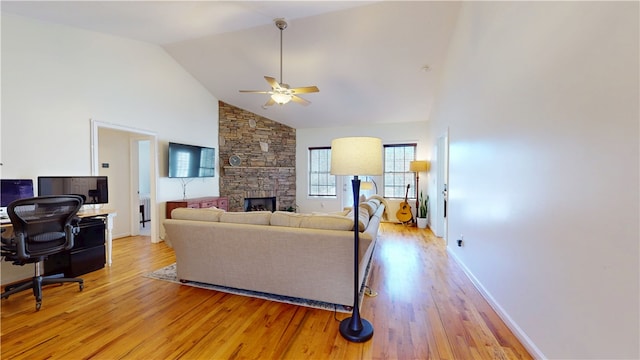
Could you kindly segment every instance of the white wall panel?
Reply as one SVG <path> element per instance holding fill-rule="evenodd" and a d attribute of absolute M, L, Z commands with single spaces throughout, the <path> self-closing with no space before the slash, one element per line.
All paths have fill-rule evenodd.
<path fill-rule="evenodd" d="M 588 2 L 473 2 L 464 4 L 450 50 L 447 67 L 434 114 L 431 137 L 450 130 L 449 251 L 456 256 L 537 356 L 554 359 L 639 358 L 639 327 L 639 125 L 639 49 L 638 2 Z M 463 234 L 466 246 L 457 248 L 454 240 Z"/>

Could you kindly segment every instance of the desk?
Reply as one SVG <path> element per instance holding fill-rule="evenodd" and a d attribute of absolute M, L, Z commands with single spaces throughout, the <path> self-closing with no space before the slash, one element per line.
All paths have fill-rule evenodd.
<path fill-rule="evenodd" d="M 117 214 L 114 210 L 106 209 L 85 209 L 87 210 L 82 210 L 77 213 L 77 216 L 81 218 L 87 218 L 91 217 L 100 218 L 104 221 L 106 230 L 106 262 L 109 267 L 112 263 L 112 240 L 113 219 Z M 9 219 L 1 219 L 0 224 L 3 230 L 10 228 L 12 226 Z"/>

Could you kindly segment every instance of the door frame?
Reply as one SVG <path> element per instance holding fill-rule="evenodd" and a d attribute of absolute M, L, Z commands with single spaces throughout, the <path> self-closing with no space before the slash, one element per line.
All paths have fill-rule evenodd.
<path fill-rule="evenodd" d="M 448 198 L 450 193 L 449 174 L 449 129 L 447 128 L 445 132 L 437 138 L 436 151 L 437 162 L 436 177 L 436 209 L 435 230 L 436 236 L 444 238 L 445 244 L 448 244 L 448 229 L 449 203 Z"/>
<path fill-rule="evenodd" d="M 157 188 L 158 172 L 157 163 L 158 159 L 157 152 L 157 136 L 155 132 L 133 128 L 117 124 L 102 122 L 90 118 L 91 126 L 91 171 L 93 176 L 99 174 L 99 128 L 118 130 L 128 133 L 133 141 L 130 141 L 129 155 L 132 160 L 138 156 L 138 152 L 137 145 L 139 140 L 149 140 L 150 144 L 150 156 L 149 160 L 150 164 L 150 220 L 149 224 L 151 232 L 151 242 L 155 243 L 159 242 L 159 225 L 157 219 Z M 128 176 L 130 180 L 129 191 L 129 208 L 134 210 L 139 208 L 138 186 L 138 172 L 130 168 Z M 139 234 L 139 211 L 131 211 L 131 217 L 129 221 L 130 234 Z"/>

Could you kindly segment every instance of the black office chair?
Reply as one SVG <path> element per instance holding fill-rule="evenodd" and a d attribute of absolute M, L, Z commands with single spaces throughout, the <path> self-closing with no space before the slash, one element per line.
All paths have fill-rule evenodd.
<path fill-rule="evenodd" d="M 13 235 L 9 238 L 2 238 L 1 254 L 5 261 L 12 261 L 14 265 L 23 265 L 29 263 L 35 263 L 35 274 L 31 280 L 6 286 L 0 298 L 7 298 L 11 295 L 27 289 L 32 289 L 36 300 L 36 310 L 40 310 L 42 299 L 42 285 L 70 282 L 75 282 L 79 283 L 80 292 L 84 287 L 82 278 L 65 278 L 60 275 L 42 276 L 42 265 L 48 256 L 71 249 L 74 245 L 74 237 L 79 231 L 79 219 L 76 215 L 83 204 L 82 197 L 74 195 L 63 195 L 61 196 L 43 196 L 16 200 L 8 205 L 7 211 L 13 227 Z"/>

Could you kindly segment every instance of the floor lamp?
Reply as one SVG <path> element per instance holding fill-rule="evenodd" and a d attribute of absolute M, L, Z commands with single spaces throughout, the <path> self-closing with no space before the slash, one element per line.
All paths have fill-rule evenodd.
<path fill-rule="evenodd" d="M 359 304 L 359 231 L 358 223 L 359 215 L 359 200 L 360 184 L 359 175 L 381 175 L 383 170 L 382 163 L 382 142 L 380 138 L 364 137 L 347 137 L 333 140 L 331 144 L 331 175 L 353 175 L 352 184 L 353 196 L 354 230 L 354 302 L 352 316 L 341 321 L 339 329 L 342 336 L 346 339 L 353 342 L 364 342 L 372 338 L 374 329 L 371 323 L 360 317 Z"/>
<path fill-rule="evenodd" d="M 419 204 L 418 195 L 420 190 L 419 189 L 419 172 L 427 172 L 429 167 L 429 163 L 427 161 L 421 160 L 417 160 L 415 161 L 411 161 L 410 164 L 410 171 L 416 173 L 416 219 L 419 215 Z"/>

